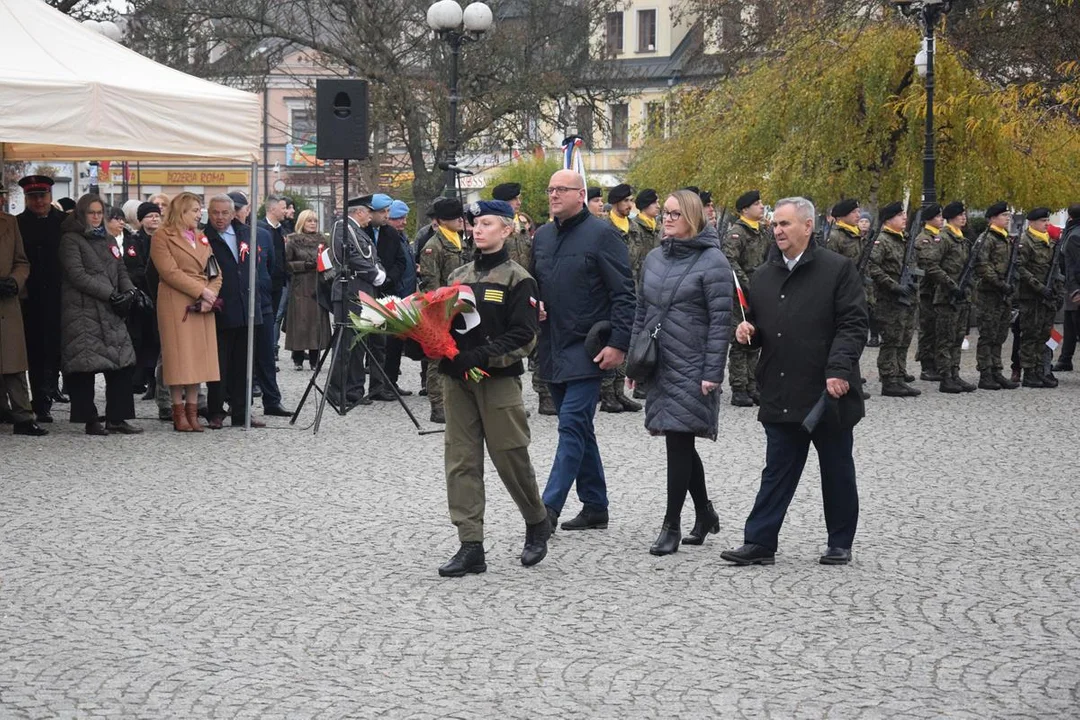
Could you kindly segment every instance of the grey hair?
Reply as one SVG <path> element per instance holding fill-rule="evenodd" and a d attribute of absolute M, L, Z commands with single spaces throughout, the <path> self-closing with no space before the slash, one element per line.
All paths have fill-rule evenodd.
<path fill-rule="evenodd" d="M 282 203 L 286 202 L 286 198 L 280 195 L 272 194 L 266 197 L 265 205 L 268 207 L 273 204 Z"/>
<path fill-rule="evenodd" d="M 809 200 L 805 198 L 796 196 L 781 199 L 777 201 L 774 207 L 774 211 L 783 206 L 790 205 L 794 207 L 798 218 L 802 221 L 810 220 L 813 221 L 816 219 L 816 211 L 813 203 Z"/>
<path fill-rule="evenodd" d="M 227 203 L 235 208 L 234 200 L 228 195 L 224 193 L 220 193 L 210 197 L 207 205 L 209 208 L 209 205 L 215 202 Z"/>

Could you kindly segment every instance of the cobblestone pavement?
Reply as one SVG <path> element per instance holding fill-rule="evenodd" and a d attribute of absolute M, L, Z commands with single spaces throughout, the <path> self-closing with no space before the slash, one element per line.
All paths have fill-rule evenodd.
<path fill-rule="evenodd" d="M 599 415 L 598 423 L 612 499 L 610 530 L 556 534 L 547 560 L 530 570 L 517 563 L 524 527 L 489 464 L 488 574 L 457 580 L 440 579 L 434 570 L 457 548 L 446 514 L 440 435 L 418 437 L 398 407 L 384 403 L 327 419 L 317 438 L 271 418 L 272 429 L 181 435 L 151 418 L 142 437 L 90 438 L 63 422 L 43 441 L 0 435 L 0 718 L 505 718 L 530 717 L 665 718 L 1074 718 L 1080 716 L 1080 552 L 1075 453 L 1080 373 L 1060 374 L 1061 388 L 946 396 L 923 382 L 924 397 L 912 400 L 879 398 L 872 349 L 862 362 L 874 396 L 855 436 L 863 512 L 852 566 L 818 566 L 825 535 L 815 463 L 812 458 L 781 537 L 780 557 L 773 568 L 732 568 L 718 558 L 722 548 L 737 544 L 757 486 L 765 443 L 752 411 L 723 406 L 721 436 L 739 444 L 703 443 L 702 456 L 723 529 L 703 546 L 658 559 L 646 552 L 659 528 L 664 502 L 664 444 L 643 432 L 641 414 Z M 556 421 L 533 414 L 533 456 L 542 482 L 553 457 Z M 281 375 L 287 402 L 295 403 L 307 378 L 285 361 Z M 403 385 L 418 389 L 417 365 L 409 363 Z M 965 352 L 965 375 L 973 378 L 973 352 Z M 407 399 L 427 420 L 424 398 Z M 154 417 L 152 403 L 139 402 L 140 416 Z"/>

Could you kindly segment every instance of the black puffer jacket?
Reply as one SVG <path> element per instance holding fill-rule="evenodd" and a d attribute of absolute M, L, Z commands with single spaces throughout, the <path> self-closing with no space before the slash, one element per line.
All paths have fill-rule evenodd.
<path fill-rule="evenodd" d="M 61 367 L 64 372 L 99 372 L 124 368 L 135 364 L 135 355 L 124 318 L 114 311 L 109 301 L 111 293 L 133 289 L 122 257 L 112 237 L 89 235 L 82 221 L 73 215 L 65 220 L 59 248 L 59 259 L 63 277 L 61 295 Z"/>
<path fill-rule="evenodd" d="M 679 285 L 658 336 L 660 351 L 658 369 L 647 385 L 645 424 L 650 433 L 656 435 L 672 432 L 690 433 L 716 440 L 718 427 L 719 392 L 702 395 L 701 382 L 706 381 L 722 384 L 729 343 L 734 284 L 731 266 L 719 247 L 719 239 L 715 228 L 709 226 L 699 235 L 688 240 L 666 239 L 645 258 L 642 274 L 642 290 L 639 296 L 634 325 L 634 335 L 652 331 L 687 266 L 694 265 Z"/>

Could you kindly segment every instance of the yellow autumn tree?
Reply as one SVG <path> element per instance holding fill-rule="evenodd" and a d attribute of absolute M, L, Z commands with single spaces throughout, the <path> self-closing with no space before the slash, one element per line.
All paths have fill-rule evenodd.
<path fill-rule="evenodd" d="M 711 189 L 718 205 L 732 206 L 734 199 L 748 188 L 759 188 L 770 201 L 788 195 L 811 196 L 827 207 L 841 197 L 857 197 L 872 206 L 911 196 L 917 202 L 921 194 L 926 89 L 912 62 L 921 40 L 913 28 L 896 23 L 881 23 L 852 33 L 809 34 L 781 43 L 784 49 L 755 61 L 713 89 L 689 91 L 678 98 L 677 131 L 669 139 L 651 142 L 638 153 L 629 176 L 638 187 L 673 188 L 692 184 Z M 1080 196 L 1080 129 L 1063 106 L 1076 98 L 1068 87 L 1061 90 L 1061 105 L 1049 108 L 1033 86 L 995 89 L 966 68 L 962 58 L 940 39 L 936 59 L 935 122 L 938 197 L 945 200 L 962 199 L 975 208 L 1004 198 L 1018 207 L 1062 207 Z"/>

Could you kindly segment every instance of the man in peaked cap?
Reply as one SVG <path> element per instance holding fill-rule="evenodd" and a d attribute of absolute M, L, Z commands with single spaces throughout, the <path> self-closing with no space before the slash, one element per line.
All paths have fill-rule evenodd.
<path fill-rule="evenodd" d="M 640 266 L 642 252 L 647 242 L 642 235 L 641 226 L 631 220 L 630 215 L 633 205 L 633 190 L 630 185 L 624 183 L 615 186 L 609 190 L 607 200 L 611 208 L 605 220 L 618 230 L 627 247 L 630 260 L 631 271 Z M 606 377 L 601 386 L 600 411 L 610 413 L 616 413 L 624 411 L 636 412 L 641 410 L 643 406 L 625 395 L 625 373 L 623 367 L 618 367 L 612 376 Z M 639 281 L 638 274 L 634 274 L 635 284 Z"/>
<path fill-rule="evenodd" d="M 988 225 L 981 238 L 977 241 L 980 251 L 975 273 L 979 281 L 976 297 L 976 306 L 978 314 L 979 335 L 976 354 L 977 366 L 980 376 L 978 388 L 988 390 L 1015 389 L 1018 385 L 1003 375 L 1002 347 L 1009 334 L 1011 320 L 1013 288 L 1005 280 L 1008 271 L 1013 241 L 1009 237 L 1010 216 L 1007 203 L 997 202 L 987 208 L 985 215 Z"/>
<path fill-rule="evenodd" d="M 765 210 L 758 190 L 744 192 L 734 203 L 739 217 L 729 228 L 723 241 L 722 248 L 742 289 L 745 297 L 749 297 L 750 282 L 755 269 L 763 263 L 772 239 L 764 222 Z M 728 371 L 729 382 L 732 392 L 731 405 L 739 407 L 751 407 L 757 402 L 758 394 L 755 377 L 756 363 L 759 351 L 748 345 L 737 342 L 734 333 L 738 323 L 733 320 L 729 348 Z M 735 316 L 741 321 L 741 311 L 735 311 Z"/>
<path fill-rule="evenodd" d="M 964 380 L 959 374 L 962 344 L 967 329 L 973 291 L 973 282 L 961 290 L 959 283 L 964 267 L 974 249 L 970 247 L 961 229 L 966 222 L 966 210 L 963 202 L 955 201 L 941 209 L 945 224 L 940 234 L 941 243 L 938 260 L 927 269 L 927 276 L 934 282 L 935 346 L 936 371 L 941 377 L 939 392 L 955 394 L 975 391 L 977 386 Z"/>
<path fill-rule="evenodd" d="M 901 202 L 884 205 L 879 212 L 880 232 L 871 251 L 869 271 L 875 285 L 878 318 L 881 326 L 882 339 L 877 362 L 882 388 L 881 395 L 889 397 L 915 397 L 922 393 L 906 383 L 906 358 L 913 335 L 916 307 L 916 295 L 900 284 L 907 244 L 905 232 L 907 217 Z"/>
<path fill-rule="evenodd" d="M 1054 318 L 1064 299 L 1064 280 L 1053 266 L 1054 246 L 1047 231 L 1050 212 L 1048 208 L 1038 207 L 1027 214 L 1028 226 L 1021 239 L 1018 253 L 1020 352 L 1020 362 L 1023 372 L 1023 387 L 1052 388 L 1057 386 L 1057 380 L 1045 367 L 1046 342 L 1054 323 Z"/>
<path fill-rule="evenodd" d="M 916 243 L 917 258 L 919 267 L 925 274 L 919 288 L 918 333 L 918 341 L 915 359 L 921 366 L 920 380 L 939 383 L 943 378 L 937 373 L 935 324 L 936 320 L 933 301 L 935 290 L 935 285 L 932 275 L 939 263 L 941 252 L 941 238 L 940 233 L 945 223 L 940 204 L 932 203 L 922 209 L 923 228 L 913 228 L 912 232 L 918 232 Z"/>

